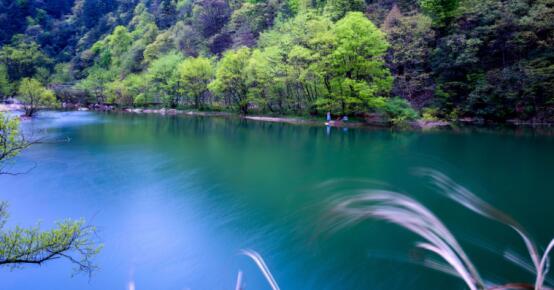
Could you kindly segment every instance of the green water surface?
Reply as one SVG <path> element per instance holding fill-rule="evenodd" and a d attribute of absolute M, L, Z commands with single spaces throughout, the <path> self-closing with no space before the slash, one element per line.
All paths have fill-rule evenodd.
<path fill-rule="evenodd" d="M 36 166 L 29 174 L 15 176 L 0 176 L 0 199 L 9 201 L 11 214 L 8 226 L 31 225 L 40 220 L 45 228 L 64 218 L 83 218 L 97 226 L 104 249 L 95 261 L 101 268 L 90 278 L 84 275 L 71 277 L 72 266 L 62 259 L 43 266 L 12 270 L 0 267 L 0 289 L 12 290 L 103 289 L 171 290 L 196 289 L 234 289 L 237 273 L 243 271 L 247 289 L 270 289 L 252 261 L 237 254 L 241 248 L 253 249 L 262 254 L 282 290 L 303 289 L 465 289 L 460 279 L 420 266 L 426 253 L 414 248 L 417 237 L 394 225 L 371 220 L 339 231 L 331 231 L 327 209 L 332 201 L 352 193 L 352 189 L 392 189 L 412 196 L 433 210 L 459 239 L 484 278 L 491 283 L 533 282 L 532 275 L 506 261 L 502 256 L 508 250 L 526 257 L 524 245 L 510 229 L 478 216 L 437 194 L 427 181 L 413 174 L 414 167 L 427 167 L 441 171 L 482 198 L 509 213 L 526 227 L 540 245 L 545 245 L 554 235 L 554 138 L 548 131 L 469 129 L 416 132 L 381 129 L 343 129 L 249 121 L 233 118 L 106 114 L 87 112 L 48 112 L 33 121 L 26 121 L 24 126 L 57 141 L 33 146 L 16 158 L 15 169 Z"/>

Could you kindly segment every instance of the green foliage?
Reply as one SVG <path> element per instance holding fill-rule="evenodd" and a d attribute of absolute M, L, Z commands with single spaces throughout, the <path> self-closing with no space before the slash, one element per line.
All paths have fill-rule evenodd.
<path fill-rule="evenodd" d="M 433 107 L 422 108 L 422 119 L 426 121 L 434 121 L 438 120 L 438 109 Z"/>
<path fill-rule="evenodd" d="M 1 64 L 0 65 L 0 97 L 2 97 L 9 96 L 13 94 L 13 87 L 11 83 L 10 82 L 7 69 L 5 65 Z"/>
<path fill-rule="evenodd" d="M 96 65 L 105 69 L 115 69 L 123 73 L 122 69 L 123 59 L 125 54 L 131 46 L 132 42 L 131 36 L 126 27 L 122 26 L 117 26 L 111 35 L 109 35 L 103 40 L 96 43 L 92 46 L 91 50 L 96 56 Z"/>
<path fill-rule="evenodd" d="M 10 230 L 4 229 L 8 217 L 7 202 L 0 202 L 0 266 L 5 266 L 13 268 L 21 267 L 26 264 L 42 264 L 55 259 L 64 258 L 75 264 L 77 271 L 92 272 L 96 267 L 91 260 L 97 255 L 102 247 L 95 244 L 95 227 L 85 225 L 84 221 L 65 221 L 57 223 L 56 227 L 47 231 L 41 231 L 39 226 L 28 228 L 16 227 Z M 2 170 L 6 162 L 17 155 L 20 151 L 26 148 L 31 144 L 19 133 L 19 118 L 10 118 L 0 113 L 0 174 L 10 174 Z M 38 85 L 31 80 L 23 78 L 22 85 Z"/>
<path fill-rule="evenodd" d="M 191 97 L 195 108 L 200 109 L 205 105 L 207 96 L 209 92 L 208 86 L 214 77 L 214 68 L 210 59 L 203 57 L 198 57 L 196 58 L 188 58 L 181 62 L 178 68 L 180 80 L 182 84 L 182 90 L 184 94 Z"/>
<path fill-rule="evenodd" d="M 301 7 L 300 6 L 301 0 L 287 0 L 287 4 L 292 14 L 293 15 L 297 15 L 300 10 Z"/>
<path fill-rule="evenodd" d="M 47 231 L 41 231 L 39 226 L 28 228 L 15 227 L 13 230 L 3 231 L 0 232 L 0 266 L 3 265 L 15 268 L 21 267 L 25 264 L 42 264 L 57 258 L 65 258 L 74 263 L 76 272 L 91 272 L 97 268 L 91 261 L 101 250 L 101 246 L 97 246 L 94 242 L 94 237 L 95 231 L 94 227 L 86 226 L 83 221 L 69 221 L 58 222 L 54 229 Z M 5 210 L 5 205 L 1 210 Z"/>
<path fill-rule="evenodd" d="M 315 109 L 343 114 L 356 114 L 371 109 L 381 108 L 384 104 L 392 82 L 390 74 L 385 66 L 383 58 L 388 46 L 383 34 L 368 20 L 360 13 L 350 13 L 342 20 L 335 24 L 327 18 L 313 13 L 305 13 L 279 25 L 276 29 L 263 34 L 260 39 L 260 48 L 250 51 L 243 49 L 240 55 L 235 53 L 224 56 L 219 65 L 216 81 L 212 85 L 212 90 L 217 94 L 231 96 L 226 100 L 238 100 L 234 102 L 245 113 L 249 105 L 260 108 L 265 106 L 269 111 L 283 113 L 290 110 L 300 113 Z"/>
<path fill-rule="evenodd" d="M 43 84 L 47 84 L 51 76 L 51 71 L 43 67 L 38 67 L 40 68 L 37 68 L 33 78 L 37 80 L 41 83 Z"/>
<path fill-rule="evenodd" d="M 94 44 L 91 49 L 82 54 L 85 59 L 92 59 L 93 65 L 86 70 L 87 77 L 79 83 L 78 87 L 96 96 L 96 102 L 102 102 L 106 101 L 123 105 L 128 105 L 133 103 L 134 97 L 129 95 L 132 90 L 126 89 L 121 81 L 128 75 L 141 71 L 144 68 L 143 63 L 153 60 L 156 56 L 152 56 L 148 54 L 147 50 L 150 45 L 155 42 L 158 29 L 151 14 L 149 14 L 144 5 L 138 5 L 134 11 L 133 17 L 130 23 L 131 31 L 126 27 L 121 25 L 114 28 L 113 32 Z"/>
<path fill-rule="evenodd" d="M 239 48 L 241 49 L 226 52 L 218 64 L 215 75 L 215 80 L 209 84 L 209 89 L 215 94 L 222 97 L 226 105 L 236 106 L 241 113 L 246 114 L 248 113 L 249 101 L 248 96 L 247 75 L 245 69 L 251 54 L 251 50 L 247 48 Z"/>
<path fill-rule="evenodd" d="M 77 88 L 84 90 L 88 94 L 94 96 L 95 98 L 94 102 L 100 104 L 105 102 L 105 90 L 108 83 L 115 79 L 115 75 L 113 71 L 111 71 L 97 67 L 94 67 L 89 70 L 86 78 L 81 81 L 77 84 Z"/>
<path fill-rule="evenodd" d="M 395 97 L 386 102 L 383 108 L 384 112 L 390 117 L 391 121 L 395 124 L 399 124 L 408 121 L 416 119 L 418 117 L 418 113 L 414 110 L 406 100 L 401 98 Z"/>
<path fill-rule="evenodd" d="M 31 78 L 25 78 L 21 80 L 18 90 L 18 95 L 19 99 L 23 104 L 26 116 L 31 117 L 37 112 L 39 108 L 44 107 L 54 107 L 58 105 L 54 92 L 44 87 L 40 82 L 35 79 Z"/>
<path fill-rule="evenodd" d="M 163 102 L 166 106 L 174 108 L 181 102 L 180 92 L 182 83 L 180 81 L 178 68 L 179 64 L 184 58 L 180 53 L 172 52 L 161 57 L 152 62 L 147 71 L 147 77 L 149 81 L 150 91 L 153 94 L 154 102 Z"/>
<path fill-rule="evenodd" d="M 345 16 L 349 12 L 355 11 L 364 12 L 366 4 L 364 0 L 327 0 L 324 10 L 324 14 L 328 17 L 334 21 L 338 20 Z"/>
<path fill-rule="evenodd" d="M 392 95 L 404 98 L 415 108 L 435 107 L 440 117 L 476 117 L 488 120 L 503 121 L 514 118 L 538 121 L 554 121 L 553 76 L 552 70 L 554 41 L 552 24 L 554 0 L 527 1 L 425 0 L 372 1 L 354 0 L 171 0 L 149 1 L 100 0 L 52 1 L 27 0 L 4 6 L 0 18 L 0 96 L 12 95 L 21 78 L 34 78 L 46 84 L 77 84 L 65 92 L 89 96 L 85 101 L 101 103 L 106 101 L 124 106 L 162 103 L 169 107 L 189 105 L 199 108 L 209 105 L 224 109 L 232 107 L 243 112 L 254 110 L 279 114 L 313 114 L 327 112 L 358 115 L 384 110 Z M 232 73 L 214 72 L 212 78 L 204 63 L 197 76 L 193 70 L 181 75 L 183 57 L 195 59 L 201 56 L 211 60 L 213 67 L 232 66 Z M 223 55 L 247 47 L 250 51 L 244 60 L 233 62 Z M 182 55 L 175 64 L 168 61 L 175 54 Z M 234 91 L 228 86 L 235 81 L 240 87 Z M 213 79 L 210 90 L 206 91 L 206 81 Z M 372 23 L 380 26 L 382 33 Z"/>
<path fill-rule="evenodd" d="M 384 21 L 382 29 L 387 35 L 387 39 L 391 45 L 388 55 L 388 64 L 394 77 L 394 82 L 392 93 L 406 99 L 416 108 L 421 108 L 432 101 L 434 90 L 433 74 L 431 74 L 430 61 L 433 48 L 432 45 L 435 35 L 431 27 L 431 22 L 430 18 L 422 14 L 418 14 L 407 16 L 402 15 L 398 6 L 395 5 L 389 12 Z"/>
<path fill-rule="evenodd" d="M 382 104 L 380 97 L 387 96 L 392 86 L 392 77 L 389 71 L 384 65 L 384 57 L 388 44 L 383 33 L 361 13 L 357 12 L 350 12 L 344 18 L 337 22 L 334 31 L 336 38 L 336 47 L 329 57 L 331 68 L 329 81 L 331 90 L 329 101 L 337 104 L 342 114 L 350 114 L 364 111 L 374 108 L 379 108 Z"/>
<path fill-rule="evenodd" d="M 14 44 L 2 46 L 0 50 L 0 64 L 4 65 L 7 69 L 9 80 L 13 82 L 16 82 L 25 77 L 34 77 L 37 72 L 37 69 L 41 68 L 48 69 L 52 62 L 39 48 L 38 44 L 36 42 L 23 40 L 20 36 L 14 42 Z"/>
<path fill-rule="evenodd" d="M 20 151 L 28 146 L 27 142 L 21 137 L 19 130 L 19 126 L 20 122 L 18 118 L 11 118 L 7 116 L 0 112 L 0 174 L 5 173 L 3 169 L 6 162 L 10 159 L 16 156 Z M 0 221 L 0 230 L 2 225 Z"/>
<path fill-rule="evenodd" d="M 59 63 L 55 65 L 54 69 L 54 73 L 51 77 L 49 81 L 54 84 L 60 84 L 69 83 L 73 81 L 73 77 L 70 64 L 68 63 Z"/>
<path fill-rule="evenodd" d="M 448 24 L 456 14 L 458 8 L 460 4 L 460 0 L 419 0 L 420 5 L 423 11 L 429 15 L 433 20 L 434 24 L 438 26 L 443 26 Z"/>
<path fill-rule="evenodd" d="M 461 117 L 478 117 L 488 120 L 501 121 L 513 118 L 541 121 L 552 120 L 552 90 L 546 88 L 553 83 L 554 77 L 552 73 L 554 38 L 554 27 L 539 19 L 554 16 L 554 2 L 550 0 L 529 3 L 522 1 L 507 3 L 500 1 L 487 0 L 469 3 L 463 7 L 464 13 L 451 26 L 449 33 L 439 38 L 433 55 L 431 68 L 437 79 L 437 87 L 435 105 L 441 108 L 444 116 L 457 109 Z"/>
<path fill-rule="evenodd" d="M 263 50 L 257 49 L 253 50 L 245 70 L 247 78 L 248 92 L 248 98 L 253 102 L 262 106 L 266 106 L 271 112 L 285 113 L 287 105 L 289 101 L 286 95 L 286 87 L 288 79 L 286 76 L 289 67 L 284 63 L 281 53 L 276 47 L 271 47 Z"/>

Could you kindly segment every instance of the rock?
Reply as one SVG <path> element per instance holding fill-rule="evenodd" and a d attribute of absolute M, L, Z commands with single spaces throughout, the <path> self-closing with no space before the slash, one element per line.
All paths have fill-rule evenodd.
<path fill-rule="evenodd" d="M 412 123 L 413 126 L 420 129 L 425 130 L 434 129 L 432 128 L 451 126 L 450 122 L 442 120 L 424 120 L 420 119 Z"/>
<path fill-rule="evenodd" d="M 457 121 L 464 123 L 472 124 L 481 125 L 485 123 L 485 120 L 482 118 L 477 118 L 467 117 L 463 117 L 465 118 L 461 118 Z"/>

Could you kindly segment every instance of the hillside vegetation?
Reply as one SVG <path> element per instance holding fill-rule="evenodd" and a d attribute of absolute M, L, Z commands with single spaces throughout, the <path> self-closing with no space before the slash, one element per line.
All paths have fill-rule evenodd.
<path fill-rule="evenodd" d="M 53 90 L 60 101 L 67 102 L 116 104 L 121 107 L 162 106 L 168 108 L 186 107 L 201 110 L 234 110 L 243 114 L 255 113 L 285 115 L 324 114 L 329 111 L 336 115 L 366 116 L 375 113 L 400 121 L 417 117 L 451 119 L 469 118 L 501 122 L 513 119 L 537 122 L 554 122 L 554 0 L 236 0 L 0 0 L 0 96 L 16 96 L 22 80 L 34 79 Z"/>

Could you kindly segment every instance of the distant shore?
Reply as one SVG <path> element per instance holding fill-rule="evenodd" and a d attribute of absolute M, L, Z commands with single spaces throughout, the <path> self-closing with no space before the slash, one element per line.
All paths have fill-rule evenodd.
<path fill-rule="evenodd" d="M 239 117 L 243 119 L 266 122 L 283 123 L 305 125 L 321 125 L 327 123 L 322 116 L 320 119 L 298 116 L 283 116 L 261 115 L 243 115 L 233 112 L 211 111 L 200 111 L 173 109 L 157 109 L 129 108 L 128 109 L 116 110 L 129 113 L 146 114 L 178 115 L 180 114 L 196 116 L 230 116 Z M 515 119 L 507 121 L 503 123 L 487 123 L 486 121 L 476 118 L 463 118 L 456 121 L 438 120 L 432 120 L 418 119 L 406 122 L 404 125 L 415 129 L 427 130 L 437 128 L 451 127 L 455 124 L 470 125 L 503 125 L 524 126 L 537 127 L 546 126 L 548 127 L 554 125 L 553 123 L 543 122 L 537 122 Z M 339 121 L 331 121 L 330 127 L 345 127 L 349 128 L 364 127 L 396 127 L 392 123 L 378 117 L 374 118 L 370 118 L 366 121 L 349 121 L 345 122 Z"/>
<path fill-rule="evenodd" d="M 382 119 L 376 119 L 365 121 L 349 121 L 345 122 L 339 121 L 331 121 L 329 125 L 322 116 L 320 119 L 298 116 L 283 116 L 261 115 L 242 115 L 234 112 L 216 111 L 201 111 L 174 109 L 167 109 L 163 108 L 159 109 L 134 108 L 118 109 L 111 106 L 96 106 L 87 107 L 77 107 L 71 106 L 62 108 L 66 110 L 118 112 L 134 114 L 184 115 L 193 116 L 228 117 L 236 117 L 248 120 L 264 122 L 283 123 L 299 125 L 324 125 L 334 127 L 348 128 L 375 127 L 387 128 L 398 127 Z M 429 120 L 419 119 L 407 122 L 401 127 L 419 130 L 428 130 L 438 128 L 446 128 L 451 127 L 456 124 L 469 125 L 490 125 L 482 121 L 474 119 L 465 118 L 454 122 L 442 120 Z M 519 120 L 509 120 L 504 123 L 492 124 L 495 125 L 507 125 L 529 127 L 549 127 L 553 125 L 552 123 L 542 123 Z M 23 109 L 21 104 L 4 104 L 0 103 L 0 112 L 15 111 Z"/>
<path fill-rule="evenodd" d="M 179 115 L 202 116 L 214 116 L 237 117 L 248 120 L 265 122 L 284 123 L 302 125 L 320 125 L 325 123 L 324 119 L 319 120 L 317 119 L 301 117 L 276 116 L 260 115 L 241 115 L 236 113 L 230 112 L 204 111 L 181 110 L 175 109 L 124 109 L 123 111 L 128 113 L 143 114 Z M 354 122 L 335 122 L 330 126 L 339 127 L 356 127 L 371 126 L 371 124 L 369 123 L 353 121 Z"/>

